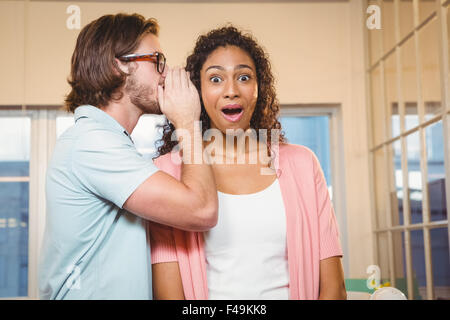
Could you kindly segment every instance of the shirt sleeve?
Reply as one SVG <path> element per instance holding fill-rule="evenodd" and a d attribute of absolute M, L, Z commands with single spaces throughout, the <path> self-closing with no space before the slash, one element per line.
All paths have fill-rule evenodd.
<path fill-rule="evenodd" d="M 152 264 L 168 262 L 174 262 L 178 261 L 176 251 L 176 247 L 173 235 L 172 227 L 167 226 L 163 225 L 153 222 L 149 222 L 149 229 L 151 249 L 151 260 Z"/>
<path fill-rule="evenodd" d="M 335 256 L 343 256 L 343 254 L 339 238 L 339 232 L 333 207 L 330 198 L 325 178 L 319 162 L 316 156 L 313 153 L 313 162 L 316 191 L 316 197 L 318 213 L 320 241 L 320 260 Z"/>
<path fill-rule="evenodd" d="M 158 170 L 151 160 L 145 159 L 136 149 L 129 137 L 105 130 L 98 130 L 79 137 L 72 154 L 72 169 L 75 175 L 82 185 L 87 191 L 112 202 L 118 207 L 122 208 L 124 203 L 137 188 L 141 184 L 149 177 Z"/>

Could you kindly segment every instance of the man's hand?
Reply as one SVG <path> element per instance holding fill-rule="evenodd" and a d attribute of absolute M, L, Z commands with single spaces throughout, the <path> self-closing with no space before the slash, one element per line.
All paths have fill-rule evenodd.
<path fill-rule="evenodd" d="M 197 90 L 190 80 L 187 73 L 184 69 L 168 70 L 165 80 L 165 88 L 158 87 L 158 97 L 161 110 L 177 129 L 181 129 L 186 134 L 181 140 L 183 154 L 183 159 L 191 159 L 192 154 L 195 161 L 182 163 L 181 182 L 161 170 L 155 173 L 142 183 L 131 195 L 122 206 L 127 210 L 146 219 L 162 224 L 189 231 L 206 231 L 217 224 L 218 199 L 215 178 L 211 166 L 203 161 L 195 162 L 198 154 L 202 157 L 202 138 L 199 120 L 200 112 L 200 100 Z M 197 154 L 195 146 L 199 146 Z"/>
<path fill-rule="evenodd" d="M 194 122 L 199 120 L 201 109 L 199 95 L 197 89 L 191 81 L 187 72 L 182 68 L 176 68 L 168 70 L 165 80 L 165 87 L 158 86 L 158 96 L 160 107 L 162 112 L 177 129 L 182 128 L 190 129 Z"/>

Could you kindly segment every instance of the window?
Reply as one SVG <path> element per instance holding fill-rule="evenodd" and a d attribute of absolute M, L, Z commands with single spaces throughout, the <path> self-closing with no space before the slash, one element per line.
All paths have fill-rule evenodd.
<path fill-rule="evenodd" d="M 450 103 L 448 95 L 441 94 L 447 90 L 441 80 L 449 76 L 445 61 L 450 61 L 448 56 L 449 38 L 445 36 L 450 28 L 449 7 L 450 1 L 419 0 L 416 4 L 409 0 L 376 1 L 382 5 L 382 14 L 385 18 L 386 25 L 376 32 L 367 29 L 370 58 L 367 73 L 370 79 L 370 120 L 372 127 L 371 155 L 375 196 L 375 230 L 377 259 L 384 279 L 407 294 L 409 299 L 450 299 L 450 272 L 448 230 L 448 202 L 450 190 L 446 190 L 450 176 L 450 159 L 449 150 L 445 151 L 449 143 Z"/>
<path fill-rule="evenodd" d="M 342 127 L 341 122 L 340 105 L 283 105 L 281 108 L 280 122 L 288 143 L 306 146 L 314 152 L 320 162 L 327 184 L 329 192 L 335 211 L 336 217 L 340 231 L 340 239 L 344 254 L 343 265 L 345 274 L 349 274 L 348 252 L 345 209 L 345 185 L 344 180 L 345 172 L 343 156 L 343 141 L 341 133 Z"/>
<path fill-rule="evenodd" d="M 28 234 L 29 212 L 29 183 L 30 139 L 31 119 L 26 116 L 6 116 L 0 118 L 0 127 L 2 131 L 0 138 L 0 179 L 0 201 L 2 205 L 0 209 L 0 297 L 22 297 L 28 295 Z"/>
<path fill-rule="evenodd" d="M 285 116 L 280 118 L 282 128 L 289 143 L 306 146 L 314 152 L 320 162 L 327 184 L 330 194 L 332 200 L 332 185 L 330 159 L 330 146 L 329 117 L 328 115 L 323 115 L 321 116 Z"/>

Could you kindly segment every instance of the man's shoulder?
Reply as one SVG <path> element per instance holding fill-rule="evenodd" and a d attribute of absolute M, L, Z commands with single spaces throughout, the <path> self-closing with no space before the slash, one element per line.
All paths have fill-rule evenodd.
<path fill-rule="evenodd" d="M 66 167 L 66 170 L 71 170 L 75 167 L 79 168 L 79 166 L 92 168 L 97 167 L 99 163 L 104 162 L 107 158 L 109 163 L 104 165 L 115 165 L 119 166 L 123 164 L 122 160 L 132 154 L 134 158 L 137 151 L 130 138 L 125 135 L 110 129 L 94 121 L 90 121 L 86 119 L 80 123 L 78 122 L 73 126 L 65 131 L 57 140 L 49 167 L 50 170 Z"/>
<path fill-rule="evenodd" d="M 75 143 L 79 143 L 80 141 L 84 143 L 94 143 L 100 140 L 104 143 L 113 143 L 118 140 L 116 139 L 109 140 L 113 137 L 119 138 L 119 142 L 123 138 L 127 139 L 126 134 L 121 134 L 96 121 L 90 119 L 86 118 L 77 122 L 62 133 L 56 142 L 62 141 L 66 141 L 63 143 L 68 143 L 68 141 L 72 141 Z"/>
<path fill-rule="evenodd" d="M 78 132 L 80 134 L 84 136 L 85 135 L 97 134 L 106 135 L 125 137 L 127 136 L 121 132 L 112 129 L 108 126 L 103 123 L 88 118 L 84 118 L 79 120 L 74 127 Z"/>
<path fill-rule="evenodd" d="M 75 150 L 89 150 L 93 148 L 99 151 L 105 149 L 122 145 L 126 145 L 133 146 L 130 138 L 123 133 L 113 130 L 98 122 L 88 119 L 76 124 L 73 129 L 73 133 L 75 142 L 74 146 Z"/>

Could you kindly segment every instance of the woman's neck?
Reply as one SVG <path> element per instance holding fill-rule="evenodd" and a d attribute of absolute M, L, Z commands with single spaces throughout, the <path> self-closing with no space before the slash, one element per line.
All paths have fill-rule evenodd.
<path fill-rule="evenodd" d="M 220 164 L 260 164 L 266 162 L 268 157 L 267 152 L 267 143 L 258 137 L 255 130 L 249 129 L 244 132 L 241 128 L 234 131 L 230 130 L 226 133 L 214 128 L 207 130 L 203 140 L 204 151 L 207 152 L 210 158 L 216 160 L 213 162 Z"/>

